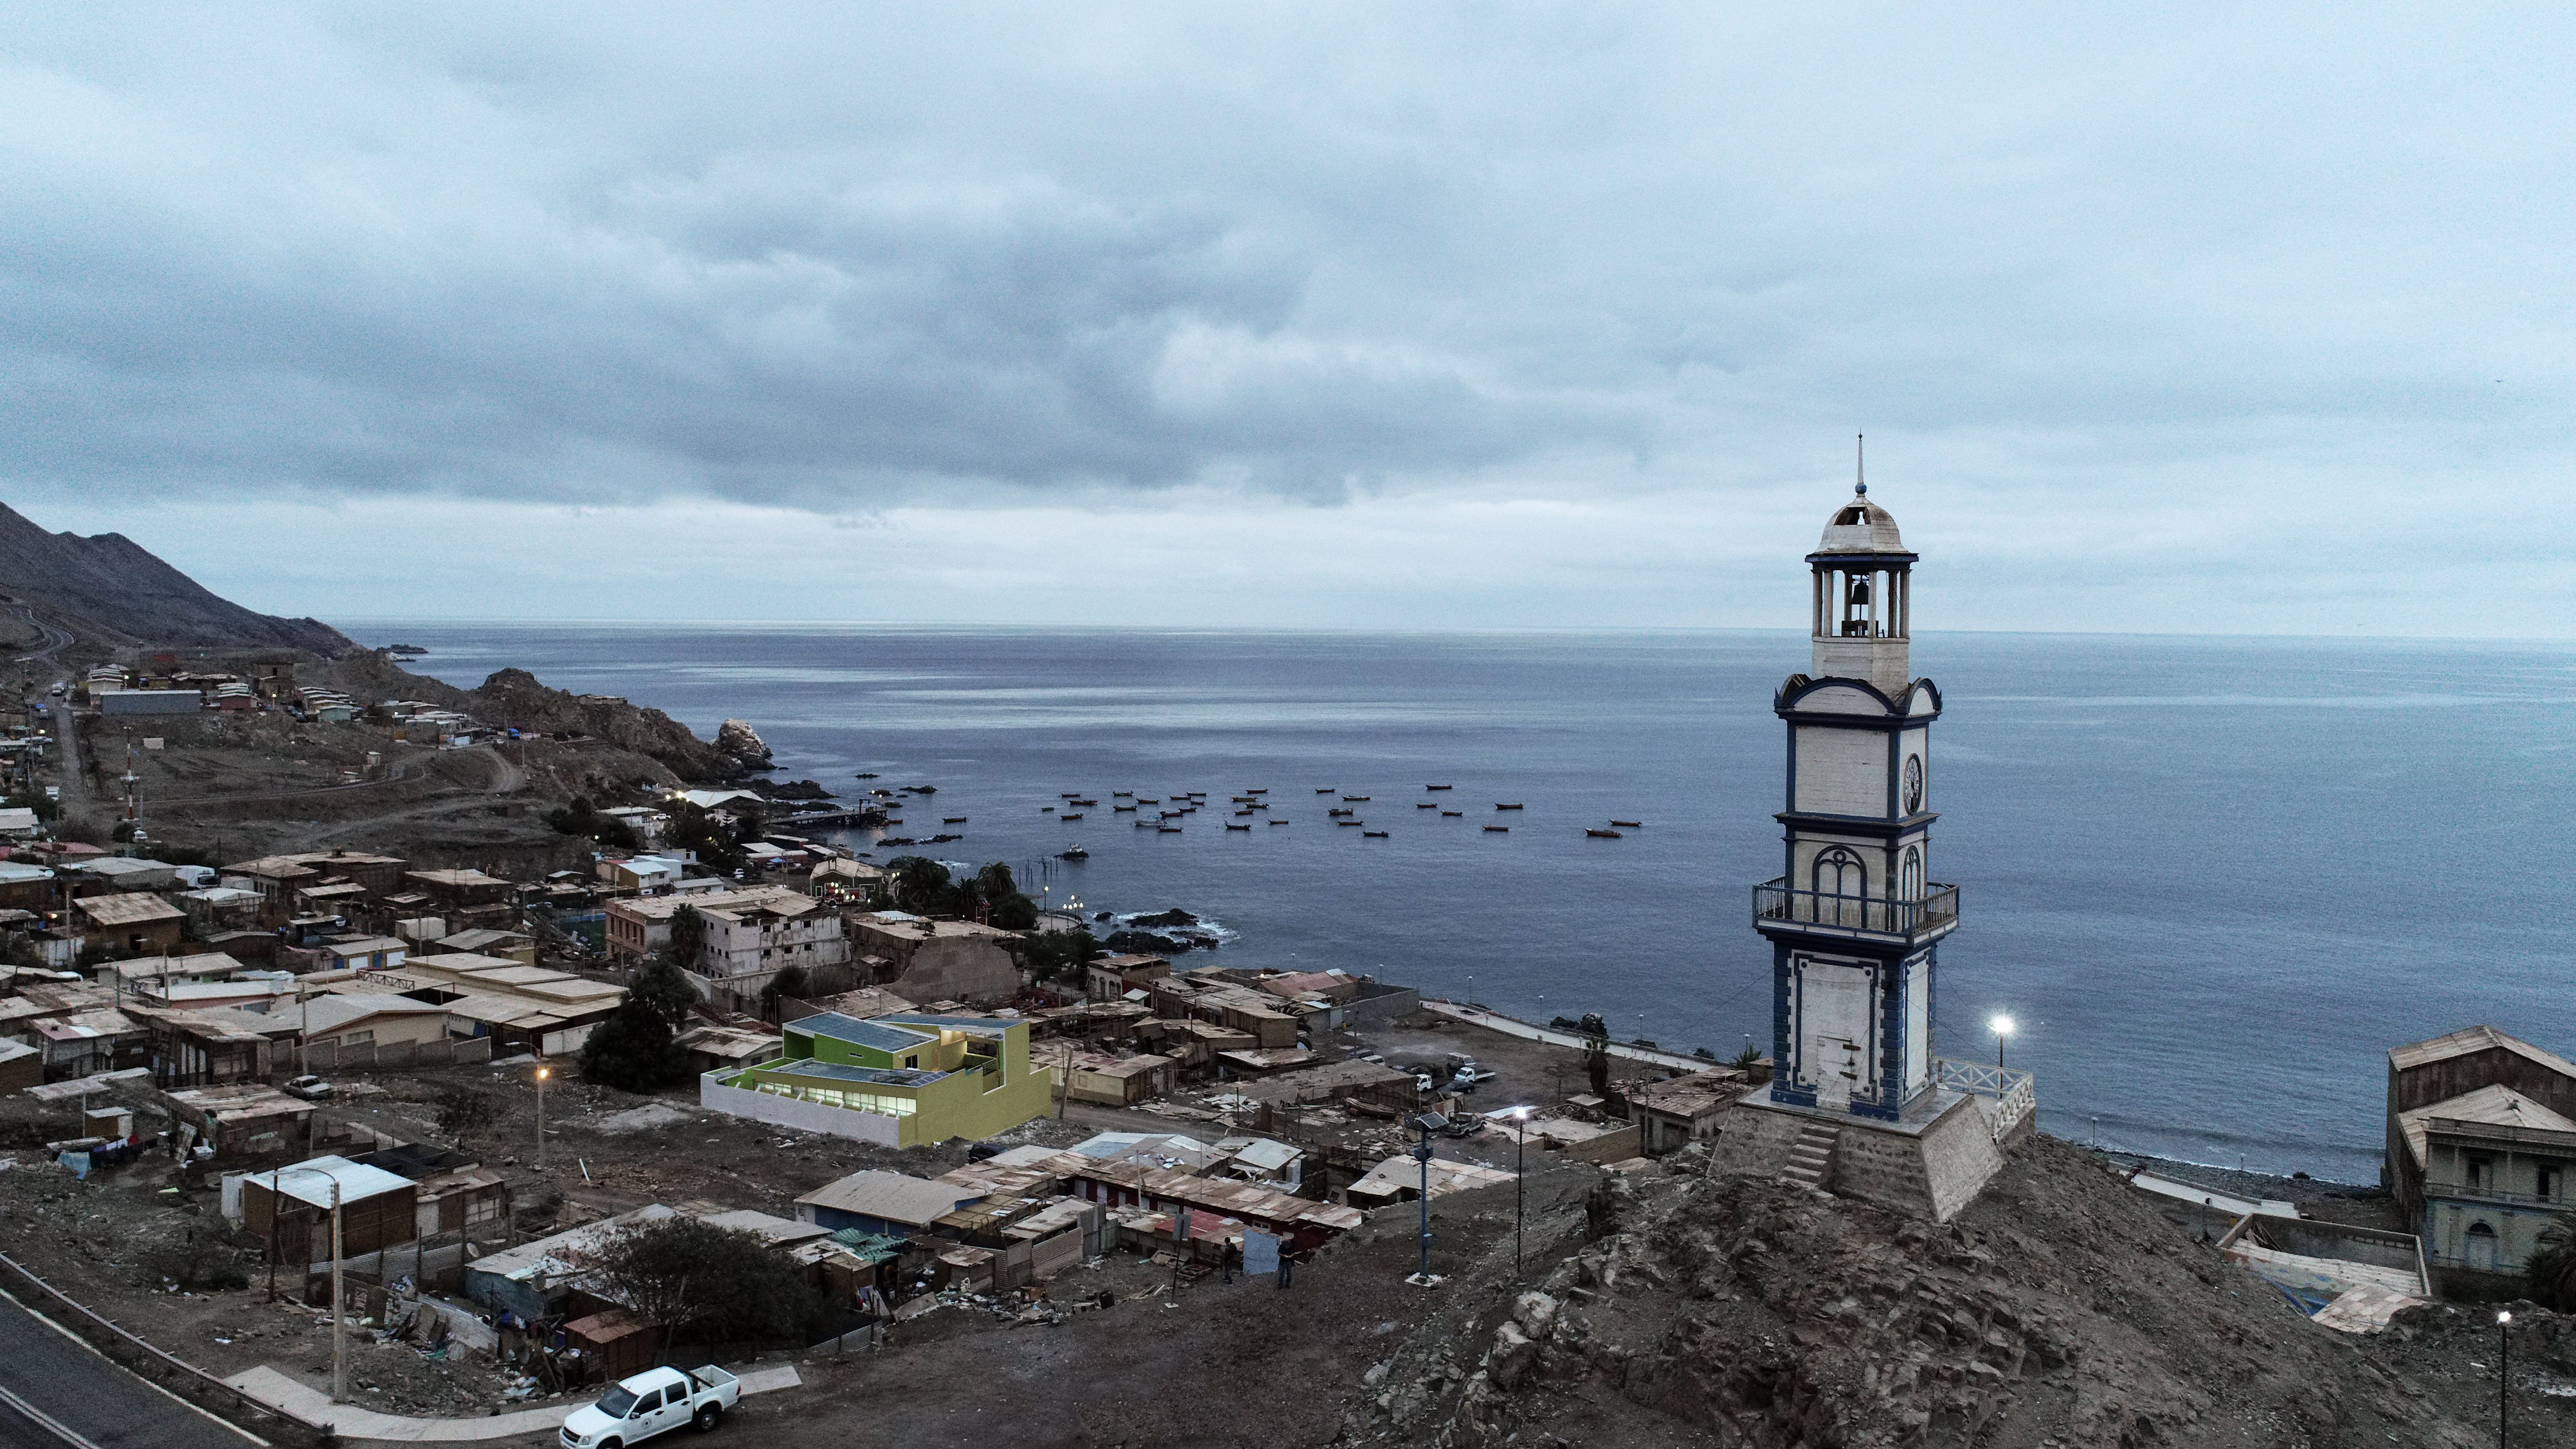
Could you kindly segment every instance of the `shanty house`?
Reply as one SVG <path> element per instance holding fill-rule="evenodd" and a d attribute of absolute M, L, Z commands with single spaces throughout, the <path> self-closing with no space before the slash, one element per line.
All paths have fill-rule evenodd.
<path fill-rule="evenodd" d="M 335 1191 L 342 1222 L 341 1255 L 357 1256 L 411 1241 L 416 1237 L 414 1183 L 394 1173 L 337 1156 L 323 1156 L 289 1166 L 248 1174 L 240 1184 L 244 1226 L 261 1244 L 272 1261 L 310 1264 L 331 1258 L 330 1230 Z"/>
<path fill-rule="evenodd" d="M 816 1189 L 796 1199 L 798 1219 L 835 1231 L 852 1230 L 899 1238 L 908 1237 L 942 1217 L 985 1197 L 982 1191 L 942 1181 L 921 1179 L 890 1171 L 863 1170 Z"/>
<path fill-rule="evenodd" d="M 169 955 L 181 940 L 185 919 L 183 911 L 156 896 L 138 893 L 112 893 L 74 899 L 71 910 L 82 947 L 120 955 Z"/>

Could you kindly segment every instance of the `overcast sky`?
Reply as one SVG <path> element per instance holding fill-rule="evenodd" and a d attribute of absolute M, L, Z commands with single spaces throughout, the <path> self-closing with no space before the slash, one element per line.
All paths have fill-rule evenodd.
<path fill-rule="evenodd" d="M 1922 627 L 2576 635 L 2576 546 L 2570 546 L 2571 16 L 2562 8 L 2224 6 L 2115 16 L 2098 7 L 1777 6 L 1782 18 L 1609 6 L 500 6 L 13 9 L 0 41 L 0 496 L 49 527 L 124 532 L 242 601 L 284 613 L 1375 626 L 1802 624 L 1801 555 L 1850 483 L 1853 433 L 1869 433 L 1873 489 L 1920 553 Z"/>

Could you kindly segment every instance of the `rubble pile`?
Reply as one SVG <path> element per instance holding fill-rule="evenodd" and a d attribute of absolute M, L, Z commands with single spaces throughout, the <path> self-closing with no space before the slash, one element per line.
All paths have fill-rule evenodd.
<path fill-rule="evenodd" d="M 2172 1230 L 2083 1150 L 2044 1138 L 2023 1148 L 1978 1201 L 1948 1225 L 1924 1223 L 1799 1187 L 1705 1178 L 1696 1152 L 1672 1162 L 1683 1171 L 1611 1193 L 1611 1221 L 1496 1322 L 1437 1441 L 1452 1448 L 1653 1438 L 1644 1420 L 1663 1419 L 1669 1442 L 1756 1446 L 2023 1446 L 2472 1444 L 2483 1441 L 2364 1341 L 2312 1325 L 2270 1287 Z"/>

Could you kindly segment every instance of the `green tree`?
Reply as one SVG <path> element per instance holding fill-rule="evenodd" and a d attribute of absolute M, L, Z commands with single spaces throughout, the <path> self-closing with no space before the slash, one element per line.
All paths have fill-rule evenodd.
<path fill-rule="evenodd" d="M 986 865 L 977 873 L 975 879 L 980 892 L 987 901 L 998 901 L 1020 892 L 1008 863 L 994 862 Z"/>
<path fill-rule="evenodd" d="M 687 1024 L 691 1009 L 700 999 L 670 952 L 664 952 L 652 958 L 636 972 L 629 985 L 628 1001 L 641 1003 L 674 1031 Z"/>
<path fill-rule="evenodd" d="M 1051 931 L 1025 936 L 1016 944 L 1021 964 L 1040 980 L 1068 977 L 1081 978 L 1084 967 L 1104 953 L 1101 944 L 1085 926 L 1069 931 Z"/>
<path fill-rule="evenodd" d="M 668 939 L 662 955 L 683 970 L 695 967 L 699 962 L 706 938 L 707 926 L 705 917 L 692 906 L 684 904 L 677 908 L 670 919 Z"/>
<path fill-rule="evenodd" d="M 2525 1263 L 2526 1293 L 2534 1301 L 2558 1313 L 2576 1312 L 2576 1214 L 2563 1214 L 2541 1236 L 2542 1247 Z"/>
<path fill-rule="evenodd" d="M 811 989 L 807 974 L 802 966 L 790 964 L 776 973 L 762 991 L 761 996 L 767 1013 L 773 1021 L 778 1018 L 782 999 L 805 997 Z"/>
<path fill-rule="evenodd" d="M 584 1043 L 580 1059 L 583 1079 L 630 1092 L 648 1093 L 689 1079 L 693 1066 L 686 1051 L 676 1045 L 672 1023 L 633 991 L 608 1018 L 597 1025 Z"/>
<path fill-rule="evenodd" d="M 598 1251 L 598 1272 L 608 1296 L 630 1305 L 651 1320 L 671 1326 L 675 1335 L 706 1342 L 789 1341 L 801 1344 L 811 1329 L 826 1325 L 832 1311 L 826 1292 L 808 1281 L 799 1266 L 778 1253 L 757 1233 L 720 1227 L 683 1215 L 625 1229 Z"/>
<path fill-rule="evenodd" d="M 955 894 L 948 869 L 937 861 L 918 856 L 902 856 L 888 862 L 887 868 L 892 879 L 894 896 L 899 909 L 918 914 L 944 914 L 950 911 Z"/>
<path fill-rule="evenodd" d="M 665 838 L 672 847 L 693 852 L 698 861 L 712 868 L 729 872 L 742 869 L 749 863 L 737 837 L 701 807 L 683 799 L 675 799 L 665 808 L 671 819 Z"/>
<path fill-rule="evenodd" d="M 988 923 L 1002 930 L 1025 931 L 1033 929 L 1038 924 L 1038 912 L 1035 903 L 1025 895 L 1015 891 L 997 898 L 992 898 L 987 913 Z"/>

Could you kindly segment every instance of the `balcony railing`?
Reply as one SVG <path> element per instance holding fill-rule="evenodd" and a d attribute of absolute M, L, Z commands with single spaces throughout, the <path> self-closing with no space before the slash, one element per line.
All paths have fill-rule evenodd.
<path fill-rule="evenodd" d="M 1830 933 L 1915 939 L 1945 932 L 1957 923 L 1958 886 L 1933 883 L 1918 901 L 1795 889 L 1783 878 L 1755 886 L 1754 924 L 1792 924 Z"/>
<path fill-rule="evenodd" d="M 2031 1073 L 1977 1062 L 1935 1058 L 1935 1084 L 1943 1089 L 1995 1099 L 1996 1106 L 1988 1118 L 1992 1137 L 2000 1142 L 2036 1109 L 2035 1080 Z"/>

